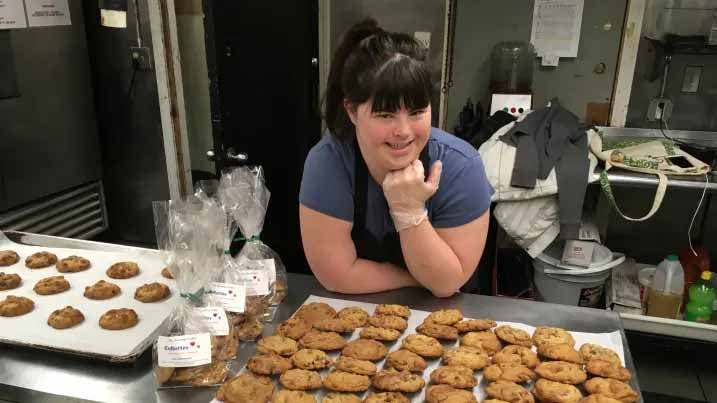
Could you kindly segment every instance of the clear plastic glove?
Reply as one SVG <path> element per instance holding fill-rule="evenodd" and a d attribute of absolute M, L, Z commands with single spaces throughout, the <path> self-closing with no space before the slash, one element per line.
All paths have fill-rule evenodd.
<path fill-rule="evenodd" d="M 404 229 L 419 225 L 427 216 L 427 211 L 425 206 L 426 200 L 436 193 L 439 187 L 442 165 L 441 161 L 437 161 L 432 165 L 429 177 L 426 180 L 423 165 L 420 160 L 416 160 L 412 164 L 401 170 L 389 172 L 384 179 L 382 186 L 396 230 L 400 232 Z"/>

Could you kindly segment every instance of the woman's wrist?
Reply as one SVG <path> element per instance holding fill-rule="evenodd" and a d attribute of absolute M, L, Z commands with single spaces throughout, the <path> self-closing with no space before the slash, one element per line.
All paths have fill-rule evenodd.
<path fill-rule="evenodd" d="M 424 207 L 423 210 L 418 210 L 411 212 L 397 212 L 391 211 L 390 214 L 392 218 L 396 231 L 400 232 L 406 229 L 418 226 L 427 219 L 427 211 Z"/>

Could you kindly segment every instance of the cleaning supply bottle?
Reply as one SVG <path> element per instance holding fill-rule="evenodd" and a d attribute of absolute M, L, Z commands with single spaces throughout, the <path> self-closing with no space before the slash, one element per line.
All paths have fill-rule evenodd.
<path fill-rule="evenodd" d="M 689 288 L 689 302 L 686 307 L 684 319 L 688 321 L 699 322 L 708 322 L 711 318 L 713 307 L 713 302 L 715 299 L 715 291 L 710 282 L 712 275 L 711 271 L 702 271 L 700 280 Z"/>
<path fill-rule="evenodd" d="M 647 315 L 673 319 L 678 319 L 680 312 L 684 290 L 684 272 L 677 255 L 670 255 L 658 265 L 652 284 L 649 290 L 647 304 Z"/>

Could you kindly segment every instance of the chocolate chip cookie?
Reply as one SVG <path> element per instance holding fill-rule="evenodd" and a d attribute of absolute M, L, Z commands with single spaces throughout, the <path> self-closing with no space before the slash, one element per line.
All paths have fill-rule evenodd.
<path fill-rule="evenodd" d="M 604 395 L 596 394 L 592 394 L 588 396 L 583 398 L 578 402 L 580 403 L 621 403 L 621 401 L 608 397 Z"/>
<path fill-rule="evenodd" d="M 342 319 L 338 318 L 328 318 L 319 320 L 313 323 L 313 328 L 322 331 L 330 331 L 340 333 L 349 333 L 354 332 L 355 328 L 351 322 Z"/>
<path fill-rule="evenodd" d="M 606 378 L 610 378 L 625 382 L 628 382 L 631 378 L 631 372 L 624 367 L 616 363 L 599 359 L 593 359 L 588 362 L 586 366 L 586 371 L 592 375 Z"/>
<path fill-rule="evenodd" d="M 84 315 L 78 310 L 70 306 L 66 306 L 65 308 L 59 309 L 52 312 L 48 319 L 47 324 L 56 329 L 66 329 L 74 326 L 84 321 Z"/>
<path fill-rule="evenodd" d="M 395 304 L 380 304 L 375 308 L 374 315 L 389 315 L 400 316 L 404 318 L 409 318 L 411 314 L 410 310 L 407 306 Z"/>
<path fill-rule="evenodd" d="M 536 368 L 540 362 L 535 352 L 534 352 L 529 348 L 516 345 L 509 345 L 493 356 L 493 363 L 518 363 L 526 366 L 531 369 Z"/>
<path fill-rule="evenodd" d="M 395 392 L 382 392 L 378 393 L 371 393 L 364 401 L 364 403 L 409 403 L 409 399 L 401 393 Z"/>
<path fill-rule="evenodd" d="M 469 332 L 462 336 L 460 340 L 460 344 L 483 349 L 487 354 L 492 355 L 501 350 L 502 344 L 492 331 L 482 331 L 478 332 Z"/>
<path fill-rule="evenodd" d="M 323 369 L 329 367 L 332 363 L 332 361 L 324 351 L 315 349 L 301 349 L 294 354 L 291 358 L 293 365 L 300 369 L 313 370 Z"/>
<path fill-rule="evenodd" d="M 293 367 L 291 360 L 276 354 L 270 353 L 268 354 L 258 354 L 249 359 L 246 367 L 253 373 L 259 375 L 275 375 L 284 373 Z"/>
<path fill-rule="evenodd" d="M 388 349 L 383 343 L 369 339 L 360 339 L 349 342 L 343 349 L 341 355 L 362 360 L 375 361 L 383 359 L 388 353 Z"/>
<path fill-rule="evenodd" d="M 392 329 L 397 330 L 402 332 L 407 328 L 408 324 L 406 320 L 402 317 L 395 315 L 375 315 L 368 318 L 368 323 L 372 326 L 383 328 Z"/>
<path fill-rule="evenodd" d="M 532 347 L 532 340 L 530 334 L 523 330 L 511 326 L 505 325 L 496 327 L 495 332 L 496 336 L 501 340 L 509 344 L 520 345 L 528 348 Z"/>
<path fill-rule="evenodd" d="M 581 365 L 560 361 L 550 361 L 542 363 L 535 368 L 535 372 L 541 377 L 552 381 L 575 385 L 584 382 L 587 378 L 587 373 L 583 370 Z"/>
<path fill-rule="evenodd" d="M 411 334 L 403 339 L 402 348 L 413 352 L 423 357 L 434 358 L 441 357 L 443 354 L 443 347 L 437 339 L 423 335 L 417 334 Z"/>
<path fill-rule="evenodd" d="M 541 356 L 550 360 L 554 360 L 570 362 L 576 364 L 582 364 L 583 360 L 582 355 L 571 346 L 568 344 L 545 344 L 538 347 L 538 354 Z"/>
<path fill-rule="evenodd" d="M 443 384 L 439 385 L 432 385 L 427 388 L 425 397 L 427 403 L 477 403 L 475 396 L 470 391 L 454 388 L 448 385 Z"/>
<path fill-rule="evenodd" d="M 532 338 L 533 342 L 538 348 L 544 345 L 555 344 L 567 344 L 571 347 L 574 347 L 575 341 L 571 334 L 565 330 L 560 328 L 552 327 L 538 326 L 533 334 Z"/>
<path fill-rule="evenodd" d="M 295 317 L 293 317 L 280 324 L 277 328 L 275 333 L 296 340 L 298 340 L 308 332 L 311 330 L 311 325 L 307 322 L 302 319 Z"/>
<path fill-rule="evenodd" d="M 164 267 L 161 271 L 161 275 L 166 278 L 169 279 L 175 279 L 175 277 L 172 270 L 168 267 Z"/>
<path fill-rule="evenodd" d="M 3 267 L 12 265 L 18 262 L 20 259 L 19 255 L 15 252 L 11 250 L 2 250 L 4 251 L 0 251 L 0 267 Z"/>
<path fill-rule="evenodd" d="M 428 315 L 424 321 L 424 323 L 433 323 L 441 325 L 453 325 L 459 322 L 464 318 L 461 311 L 457 309 L 446 309 L 444 310 L 434 311 Z"/>
<path fill-rule="evenodd" d="M 384 391 L 397 392 L 411 393 L 419 391 L 425 386 L 425 382 L 421 376 L 407 371 L 400 372 L 391 370 L 385 370 L 380 372 L 373 378 L 372 382 L 373 388 Z"/>
<path fill-rule="evenodd" d="M 436 369 L 431 373 L 430 378 L 433 383 L 440 384 L 446 384 L 455 388 L 466 389 L 470 389 L 476 386 L 477 382 L 472 369 L 463 366 L 453 365 L 445 365 L 447 366 L 442 366 Z"/>
<path fill-rule="evenodd" d="M 369 314 L 364 310 L 358 307 L 348 307 L 342 309 L 338 312 L 337 317 L 352 324 L 353 327 L 356 328 L 363 327 L 367 322 Z"/>
<path fill-rule="evenodd" d="M 229 374 L 229 370 L 226 362 L 222 361 L 215 361 L 211 363 L 204 365 L 192 367 L 176 368 L 170 380 L 172 382 L 193 386 L 209 386 L 221 384 L 226 379 Z"/>
<path fill-rule="evenodd" d="M 157 282 L 145 284 L 136 289 L 134 296 L 136 300 L 146 303 L 151 303 L 161 301 L 167 298 L 171 293 L 169 288 L 167 285 Z"/>
<path fill-rule="evenodd" d="M 122 308 L 118 309 L 111 309 L 102 315 L 99 320 L 100 327 L 107 330 L 124 330 L 135 326 L 138 322 L 138 315 L 134 310 L 126 308 Z"/>
<path fill-rule="evenodd" d="M 492 328 L 496 327 L 497 323 L 492 319 L 468 319 L 454 324 L 453 326 L 461 333 L 490 330 Z"/>
<path fill-rule="evenodd" d="M 377 370 L 376 366 L 373 362 L 365 360 L 361 360 L 345 356 L 343 356 L 338 358 L 334 365 L 337 370 L 362 375 L 372 376 L 376 374 Z"/>
<path fill-rule="evenodd" d="M 120 294 L 121 292 L 120 287 L 115 284 L 101 280 L 91 286 L 85 287 L 84 296 L 90 299 L 99 300 L 103 300 L 111 298 Z"/>
<path fill-rule="evenodd" d="M 521 383 L 534 380 L 536 376 L 535 372 L 522 364 L 514 363 L 502 363 L 491 365 L 485 368 L 483 372 L 484 377 L 489 381 L 495 381 L 502 380 L 517 383 Z"/>
<path fill-rule="evenodd" d="M 338 370 L 336 370 L 329 373 L 323 383 L 324 388 L 332 391 L 341 392 L 362 392 L 367 390 L 371 383 L 369 376 L 356 374 Z"/>
<path fill-rule="evenodd" d="M 280 384 L 286 389 L 297 390 L 306 390 L 317 389 L 322 386 L 322 380 L 320 374 L 314 371 L 299 369 L 290 369 L 282 374 L 279 379 Z"/>
<path fill-rule="evenodd" d="M 328 319 L 336 317 L 337 313 L 330 305 L 323 303 L 313 302 L 301 306 L 296 312 L 294 316 L 295 317 L 302 319 L 310 324 L 317 322 L 323 319 Z"/>
<path fill-rule="evenodd" d="M 57 262 L 56 265 L 57 270 L 62 273 L 74 273 L 86 270 L 90 268 L 91 264 L 89 260 L 79 256 L 72 255 L 62 259 Z"/>
<path fill-rule="evenodd" d="M 626 383 L 613 379 L 599 377 L 595 377 L 586 381 L 583 386 L 591 394 L 600 394 L 620 401 L 626 403 L 631 403 L 639 400 L 639 395 Z"/>
<path fill-rule="evenodd" d="M 10 273 L 12 274 L 7 274 L 3 272 L 0 272 L 0 291 L 8 290 L 13 289 L 19 287 L 22 282 L 21 278 L 18 274 Z"/>
<path fill-rule="evenodd" d="M 237 331 L 239 340 L 244 341 L 251 341 L 255 340 L 262 335 L 264 326 L 258 318 L 252 317 L 239 325 Z"/>
<path fill-rule="evenodd" d="M 581 391 L 574 386 L 545 379 L 540 379 L 535 383 L 534 392 L 540 401 L 546 402 L 565 403 L 577 403 L 582 397 Z"/>
<path fill-rule="evenodd" d="M 443 355 L 443 364 L 451 366 L 461 366 L 469 368 L 472 370 L 480 370 L 489 365 L 490 363 L 490 357 L 486 354 L 468 352 L 452 349 L 446 351 Z"/>
<path fill-rule="evenodd" d="M 513 403 L 534 403 L 535 401 L 531 393 L 521 386 L 513 382 L 503 381 L 499 380 L 491 383 L 486 387 L 486 392 L 489 397 L 502 400 Z"/>
<path fill-rule="evenodd" d="M 11 317 L 20 316 L 26 314 L 30 312 L 34 309 L 34 302 L 28 298 L 19 296 L 8 295 L 4 300 L 0 301 L 0 316 L 7 317 Z"/>
<path fill-rule="evenodd" d="M 140 273 L 140 269 L 137 263 L 133 262 L 119 262 L 112 265 L 107 269 L 106 273 L 108 277 L 115 279 L 127 279 L 136 276 Z"/>
<path fill-rule="evenodd" d="M 279 335 L 274 335 L 261 338 L 257 343 L 256 350 L 264 354 L 272 353 L 284 356 L 292 356 L 298 349 L 297 342 L 292 339 Z"/>
<path fill-rule="evenodd" d="M 342 349 L 346 346 L 346 340 L 339 334 L 335 332 L 326 332 L 314 331 L 312 330 L 304 335 L 299 341 L 299 345 L 303 348 L 317 349 L 327 351 Z"/>
<path fill-rule="evenodd" d="M 36 283 L 33 289 L 37 294 L 42 295 L 51 295 L 66 291 L 70 288 L 70 283 L 62 276 L 53 276 L 42 279 Z"/>
<path fill-rule="evenodd" d="M 331 392 L 326 394 L 322 400 L 322 403 L 360 403 L 362 402 L 361 398 L 354 394 L 350 393 L 341 393 Z"/>
<path fill-rule="evenodd" d="M 229 403 L 269 403 L 274 393 L 274 384 L 270 378 L 265 376 L 257 376 L 247 372 L 229 380 L 222 385 L 217 392 L 216 399 L 222 402 Z"/>
<path fill-rule="evenodd" d="M 416 331 L 421 334 L 441 340 L 458 340 L 458 330 L 452 326 L 439 324 L 431 322 L 424 322 L 416 328 Z"/>
<path fill-rule="evenodd" d="M 400 349 L 399 350 L 389 353 L 386 359 L 386 367 L 394 369 L 399 371 L 422 372 L 427 368 L 427 363 L 421 356 L 408 350 Z"/>
<path fill-rule="evenodd" d="M 316 403 L 316 398 L 311 394 L 303 391 L 291 390 L 282 390 L 275 394 L 272 400 L 272 403 Z"/>
<path fill-rule="evenodd" d="M 400 338 L 401 334 L 398 330 L 376 327 L 372 326 L 368 326 L 363 328 L 360 333 L 361 338 L 378 340 L 383 341 L 394 341 Z"/>
<path fill-rule="evenodd" d="M 33 269 L 45 268 L 55 264 L 58 260 L 56 255 L 49 252 L 44 251 L 42 252 L 38 252 L 26 258 L 25 263 L 26 267 Z"/>
<path fill-rule="evenodd" d="M 622 362 L 618 354 L 611 350 L 607 348 L 594 344 L 586 343 L 581 346 L 579 351 L 584 361 L 588 362 L 594 359 L 600 359 L 622 365 Z"/>

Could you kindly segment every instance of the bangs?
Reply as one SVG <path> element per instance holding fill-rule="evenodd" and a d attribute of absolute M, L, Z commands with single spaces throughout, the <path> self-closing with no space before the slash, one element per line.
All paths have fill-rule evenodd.
<path fill-rule="evenodd" d="M 411 111 L 428 107 L 431 100 L 431 90 L 430 75 L 424 63 L 404 55 L 397 55 L 387 61 L 374 75 L 371 86 L 373 90 L 371 95 L 373 112 L 383 112 L 396 113 L 402 106 Z"/>

